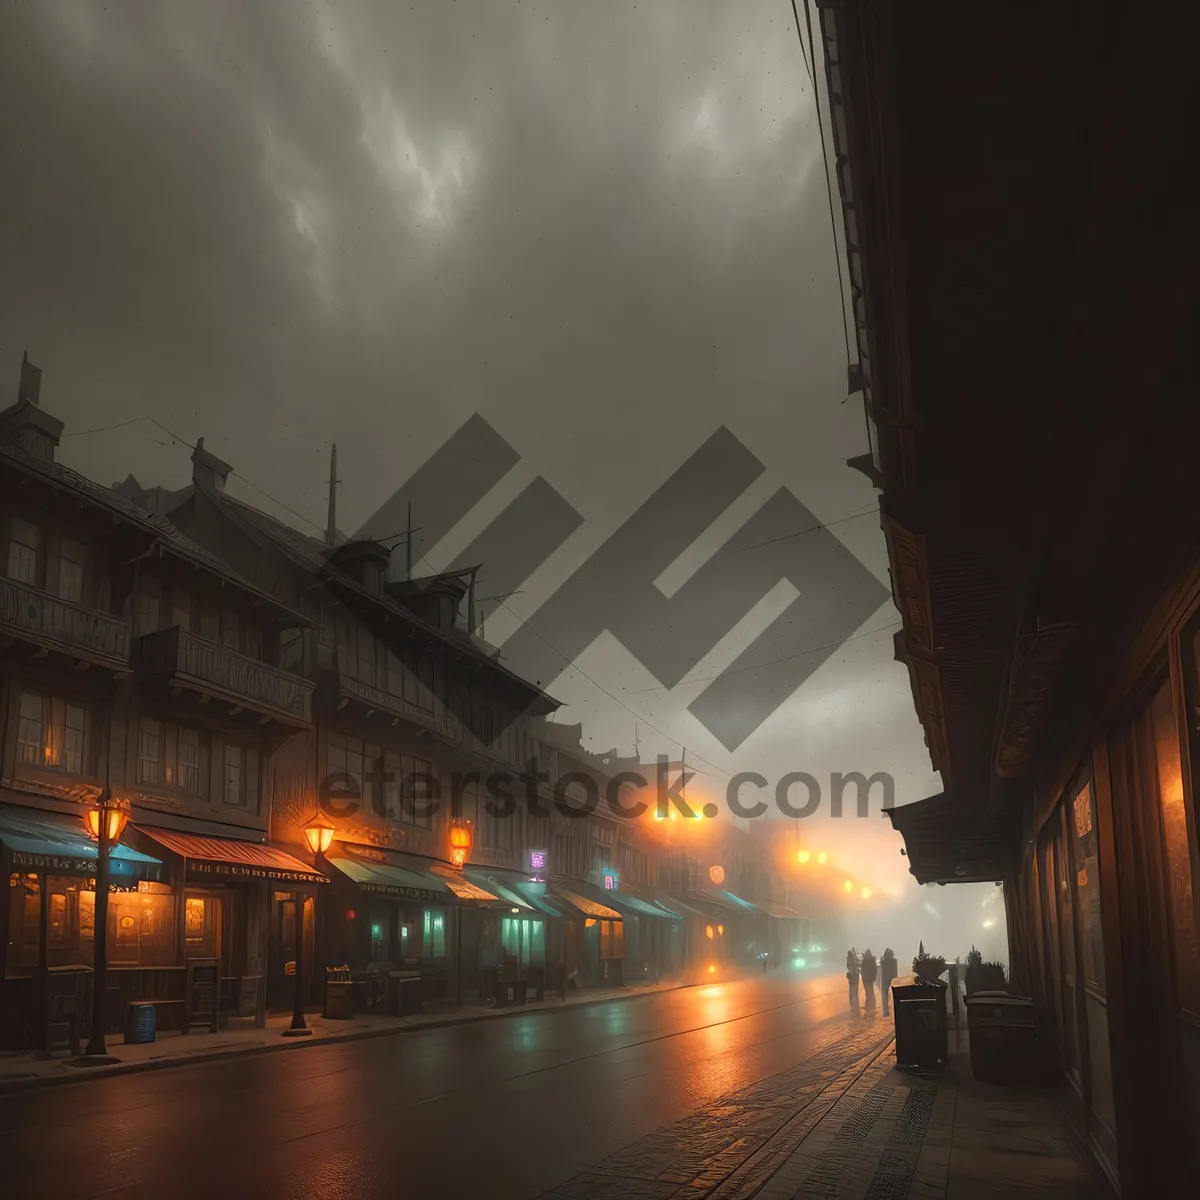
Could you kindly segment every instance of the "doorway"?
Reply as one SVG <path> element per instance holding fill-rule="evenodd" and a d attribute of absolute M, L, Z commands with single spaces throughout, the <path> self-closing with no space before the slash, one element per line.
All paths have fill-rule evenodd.
<path fill-rule="evenodd" d="M 314 902 L 312 897 L 302 897 L 297 893 L 273 892 L 268 1005 L 272 1011 L 289 1011 L 294 1005 L 294 986 L 297 960 L 296 929 L 297 903 L 302 904 L 302 952 L 299 960 L 301 968 L 305 1003 L 310 1002 L 316 987 L 313 977 L 314 953 Z"/>

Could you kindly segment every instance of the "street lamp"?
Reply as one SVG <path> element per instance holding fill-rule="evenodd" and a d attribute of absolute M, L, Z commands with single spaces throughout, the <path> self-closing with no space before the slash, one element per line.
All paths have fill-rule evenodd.
<path fill-rule="evenodd" d="M 282 1036 L 293 1037 L 310 1036 L 312 1032 L 306 1025 L 303 1008 L 304 991 L 303 976 L 303 916 L 305 900 L 298 892 L 293 892 L 293 901 L 295 912 L 294 938 L 295 942 L 294 988 L 292 1021 L 288 1029 L 284 1030 Z M 314 855 L 320 855 L 327 851 L 332 841 L 335 830 L 331 823 L 318 813 L 302 830 L 307 845 Z"/>
<path fill-rule="evenodd" d="M 464 866 L 472 846 L 473 840 L 472 831 L 468 821 L 457 821 L 450 827 L 450 860 L 453 866 L 460 869 Z"/>
<path fill-rule="evenodd" d="M 113 797 L 107 786 L 97 800 L 85 813 L 85 825 L 89 833 L 98 842 L 93 943 L 94 952 L 92 1032 L 84 1054 L 89 1058 L 102 1059 L 107 1057 L 105 1038 L 106 1015 L 107 919 L 111 849 L 118 843 L 127 823 L 129 815 L 127 807 Z"/>

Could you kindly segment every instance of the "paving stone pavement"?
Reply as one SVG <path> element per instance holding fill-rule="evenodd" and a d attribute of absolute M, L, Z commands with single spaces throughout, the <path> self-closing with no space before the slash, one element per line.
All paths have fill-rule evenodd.
<path fill-rule="evenodd" d="M 1069 1144 L 1051 1100 L 1047 1096 L 1013 1093 L 974 1083 L 961 1048 L 943 1077 L 896 1071 L 891 1024 L 844 1017 L 827 1023 L 807 1060 L 728 1096 L 674 1124 L 657 1130 L 550 1191 L 542 1199 L 701 1200 L 975 1200 L 996 1196 L 1052 1196 L 1081 1200 L 1103 1195 Z"/>

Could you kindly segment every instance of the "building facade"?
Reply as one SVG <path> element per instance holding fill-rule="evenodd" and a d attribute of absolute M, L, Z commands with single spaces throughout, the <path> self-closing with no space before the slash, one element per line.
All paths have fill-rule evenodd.
<path fill-rule="evenodd" d="M 1200 422 L 1190 377 L 1198 282 L 1196 225 L 1190 202 L 1175 189 L 1196 99 L 1185 51 L 1116 6 L 1081 23 L 1072 7 L 934 10 L 847 0 L 819 5 L 857 339 L 850 389 L 864 394 L 869 452 L 852 463 L 876 483 L 902 629 L 896 641 L 943 793 L 891 813 L 919 882 L 1004 881 L 1012 987 L 1034 998 L 1052 1074 L 1072 1127 L 1113 1189 L 1127 1196 L 1184 1195 L 1195 1186 L 1200 1142 L 1200 966 L 1196 740 L 1200 517 L 1192 463 Z M 1134 252 L 1130 231 L 1151 226 L 1168 255 Z"/>

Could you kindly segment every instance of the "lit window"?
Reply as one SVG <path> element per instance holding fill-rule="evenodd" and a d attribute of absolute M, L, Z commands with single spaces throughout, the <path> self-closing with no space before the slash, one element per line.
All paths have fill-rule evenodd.
<path fill-rule="evenodd" d="M 38 571 L 38 557 L 41 546 L 42 531 L 38 526 L 18 518 L 13 518 L 9 545 L 8 574 L 11 579 L 36 587 Z"/>
<path fill-rule="evenodd" d="M 26 765 L 38 766 L 77 775 L 83 772 L 85 714 L 83 705 L 57 697 L 44 696 L 34 692 L 22 692 L 18 733 L 18 761 Z"/>
<path fill-rule="evenodd" d="M 21 696 L 20 717 L 18 736 L 18 761 L 27 765 L 41 765 L 43 748 L 43 696 L 33 693 L 23 692 Z"/>

